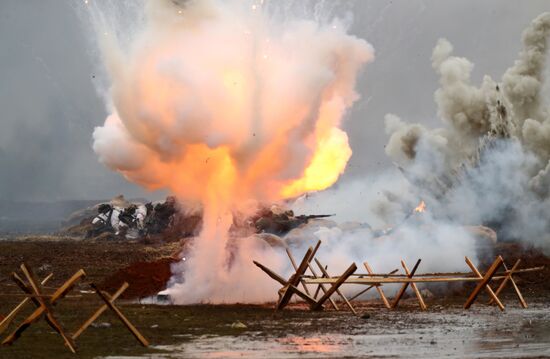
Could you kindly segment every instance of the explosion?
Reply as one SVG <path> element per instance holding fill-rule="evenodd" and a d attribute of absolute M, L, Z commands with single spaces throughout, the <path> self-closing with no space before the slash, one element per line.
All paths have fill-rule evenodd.
<path fill-rule="evenodd" d="M 280 21 L 271 16 L 262 2 L 208 0 L 179 2 L 151 0 L 145 3 L 145 20 L 137 33 L 130 37 L 117 34 L 117 24 L 110 24 L 100 8 L 93 10 L 103 56 L 111 83 L 108 99 L 112 106 L 104 125 L 95 129 L 93 147 L 101 162 L 131 181 L 151 190 L 166 188 L 183 200 L 201 202 L 204 209 L 204 230 L 195 241 L 192 254 L 183 267 L 185 278 L 176 278 L 172 290 L 186 295 L 180 301 L 221 301 L 234 299 L 231 282 L 239 270 L 245 272 L 251 263 L 246 252 L 251 244 L 241 244 L 235 263 L 228 267 L 227 240 L 233 209 L 245 210 L 250 201 L 276 201 L 327 188 L 337 181 L 351 156 L 347 135 L 341 128 L 345 113 L 358 97 L 354 89 L 356 76 L 363 65 L 373 58 L 373 50 L 366 41 L 347 34 L 344 25 L 336 20 L 329 24 L 303 19 Z M 257 288 L 244 288 L 239 295 L 250 300 Z"/>

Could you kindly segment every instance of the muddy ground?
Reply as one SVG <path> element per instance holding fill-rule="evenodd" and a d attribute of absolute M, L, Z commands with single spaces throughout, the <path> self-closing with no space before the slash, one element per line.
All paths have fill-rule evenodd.
<path fill-rule="evenodd" d="M 79 358 L 114 357 L 123 358 L 146 357 L 169 358 L 185 358 L 206 357 L 215 358 L 238 357 L 290 358 L 297 357 L 363 357 L 382 358 L 405 357 L 489 357 L 493 358 L 550 357 L 550 277 L 547 270 L 524 279 L 520 285 L 529 304 L 529 309 L 521 309 L 509 288 L 503 296 L 506 310 L 503 314 L 497 308 L 477 303 L 468 311 L 462 309 L 465 289 L 427 299 L 428 311 L 420 312 L 414 298 L 407 298 L 395 312 L 383 309 L 378 301 L 356 303 L 361 315 L 356 317 L 347 312 L 328 311 L 313 314 L 299 304 L 281 312 L 274 312 L 271 305 L 189 306 L 141 305 L 137 299 L 119 301 L 121 308 L 153 345 L 143 349 L 112 314 L 106 313 L 98 321 L 99 325 L 88 329 L 78 340 Z M 40 278 L 50 272 L 56 273 L 49 287 L 58 286 L 76 270 L 83 268 L 87 271 L 87 279 L 56 307 L 59 319 L 68 332 L 72 332 L 101 304 L 96 296 L 80 292 L 89 290 L 88 282 L 108 284 L 108 280 L 129 274 L 141 281 L 146 279 L 131 266 L 137 262 L 169 262 L 181 244 L 156 245 L 122 242 L 98 242 L 67 240 L 45 237 L 14 241 L 0 240 L 0 315 L 6 315 L 22 298 L 6 295 L 18 292 L 9 279 L 9 274 L 24 261 L 35 268 Z M 61 338 L 42 321 L 31 326 L 12 347 L 0 346 L 0 358 L 75 358 L 64 346 Z M 533 260 L 522 265 L 539 265 L 549 260 L 545 256 L 522 251 Z M 509 245 L 499 249 L 511 255 L 521 256 L 516 247 Z M 30 307 L 18 316 L 18 322 L 30 311 Z M 151 283 L 163 282 L 160 276 Z M 479 303 L 487 302 L 484 294 Z"/>

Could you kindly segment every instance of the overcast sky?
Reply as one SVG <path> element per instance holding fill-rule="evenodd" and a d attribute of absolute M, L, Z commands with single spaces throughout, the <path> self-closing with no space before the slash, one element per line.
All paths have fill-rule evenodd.
<path fill-rule="evenodd" d="M 102 124 L 106 115 L 104 106 L 92 84 L 97 66 L 91 53 L 85 27 L 77 15 L 78 0 L 0 0 L 0 199 L 40 200 L 109 198 L 120 193 L 132 197 L 145 195 L 141 190 L 101 165 L 91 148 L 91 135 L 94 127 Z M 398 1 L 358 0 L 353 7 L 354 21 L 351 32 L 370 41 L 376 51 L 376 60 L 368 66 L 358 85 L 362 98 L 349 114 L 345 127 L 348 131 L 354 153 L 346 174 L 347 178 L 364 176 L 383 169 L 390 165 L 382 150 L 387 138 L 383 130 L 383 116 L 390 111 L 407 120 L 432 124 L 436 123 L 433 93 L 438 84 L 430 62 L 431 51 L 438 38 L 445 37 L 455 46 L 455 54 L 466 57 L 475 63 L 474 78 L 479 82 L 485 73 L 499 79 L 505 69 L 512 64 L 520 48 L 521 31 L 542 11 L 550 11 L 550 0 L 511 1 L 495 0 L 402 0 Z"/>

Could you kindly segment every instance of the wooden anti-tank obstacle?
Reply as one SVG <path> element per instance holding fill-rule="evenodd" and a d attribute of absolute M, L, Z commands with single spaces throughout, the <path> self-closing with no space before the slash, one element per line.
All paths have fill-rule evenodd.
<path fill-rule="evenodd" d="M 320 240 L 315 248 L 309 247 L 304 256 L 299 266 L 293 265 L 295 269 L 295 273 L 291 275 L 289 279 L 285 280 L 284 278 L 265 266 L 255 261 L 252 262 L 273 279 L 280 283 L 283 287 L 279 291 L 279 299 L 275 308 L 279 311 L 288 305 L 293 295 L 296 294 L 308 303 L 311 310 L 319 310 L 323 309 L 323 304 L 330 299 L 331 295 L 336 292 L 349 276 L 354 273 L 357 268 L 354 263 L 340 276 L 336 282 L 332 283 L 328 289 L 323 286 L 318 286 L 323 289 L 324 294 L 318 300 L 304 291 L 301 291 L 298 287 L 302 280 L 302 278 L 308 268 L 312 270 L 310 263 L 320 245 Z M 290 258 L 293 258 L 289 251 L 288 253 Z M 319 264 L 322 271 L 325 269 Z M 313 271 L 314 276 L 317 277 L 317 274 Z M 333 302 L 331 303 L 337 308 Z"/>
<path fill-rule="evenodd" d="M 149 342 L 127 318 L 115 304 L 116 299 L 119 298 L 128 287 L 128 283 L 124 283 L 113 295 L 101 290 L 93 283 L 89 283 L 95 293 L 104 303 L 101 307 L 94 312 L 91 317 L 86 320 L 73 335 L 69 336 L 56 318 L 54 308 L 56 303 L 67 296 L 77 282 L 86 276 L 85 272 L 82 269 L 77 272 L 51 295 L 45 294 L 42 286 L 46 284 L 53 275 L 53 274 L 48 275 L 39 283 L 30 267 L 23 263 L 20 268 L 27 281 L 27 283 L 15 272 L 10 275 L 15 284 L 25 293 L 25 298 L 4 318 L 0 322 L 0 335 L 5 331 L 25 305 L 30 302 L 34 304 L 36 308 L 11 334 L 6 337 L 2 343 L 4 345 L 11 345 L 18 339 L 27 328 L 44 316 L 47 323 L 51 327 L 60 335 L 71 352 L 76 353 L 76 349 L 75 340 L 96 320 L 108 309 L 112 311 L 121 321 L 137 340 L 144 346 L 148 346 Z"/>
<path fill-rule="evenodd" d="M 480 272 L 469 258 L 465 257 L 466 263 L 472 271 L 468 273 L 459 272 L 451 273 L 430 273 L 416 274 L 417 270 L 421 262 L 420 258 L 410 271 L 404 260 L 400 261 L 405 274 L 396 274 L 398 269 L 386 274 L 378 274 L 374 272 L 368 263 L 364 262 L 367 273 L 354 273 L 358 269 L 353 262 L 341 276 L 331 277 L 327 271 L 327 267 L 322 265 L 320 261 L 314 257 L 321 243 L 319 240 L 314 249 L 310 247 L 298 267 L 289 248 L 285 249 L 295 271 L 293 275 L 287 280 L 260 263 L 253 261 L 257 266 L 283 286 L 279 291 L 280 297 L 275 309 L 280 310 L 287 306 L 293 295 L 297 295 L 308 303 L 311 310 L 321 310 L 325 302 L 329 301 L 334 309 L 339 310 L 338 306 L 331 297 L 334 293 L 338 294 L 353 313 L 358 314 L 350 302 L 372 288 L 376 289 L 386 308 L 395 309 L 409 286 L 410 286 L 416 297 L 422 310 L 426 310 L 427 306 L 416 283 L 477 282 L 476 286 L 469 296 L 464 306 L 466 310 L 473 304 L 482 290 L 486 291 L 491 299 L 488 304 L 495 304 L 504 311 L 504 305 L 498 296 L 509 282 L 512 286 L 522 307 L 526 309 L 527 305 L 513 277 L 517 274 L 542 270 L 545 267 L 518 269 L 521 260 L 516 261 L 510 271 L 506 266 L 501 256 L 497 256 L 495 260 L 484 274 Z M 367 285 L 369 286 L 348 299 L 339 288 L 345 284 L 352 284 Z M 391 304 L 382 288 L 383 284 L 402 284 Z M 490 282 L 502 280 L 496 291 L 491 290 Z M 311 265 L 312 260 L 316 263 L 322 275 L 318 275 Z M 318 286 L 312 298 L 308 285 Z M 323 292 L 321 298 L 317 299 L 318 293 Z M 500 267 L 504 267 L 504 272 L 498 272 Z M 311 275 L 305 273 L 309 268 Z M 304 291 L 297 288 L 300 284 Z M 331 285 L 328 289 L 324 285 Z"/>

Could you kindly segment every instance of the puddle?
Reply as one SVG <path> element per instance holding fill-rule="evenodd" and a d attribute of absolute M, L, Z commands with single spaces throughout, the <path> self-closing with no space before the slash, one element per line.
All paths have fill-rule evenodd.
<path fill-rule="evenodd" d="M 151 354 L 143 357 L 154 358 L 332 358 L 337 357 L 360 358 L 391 358 L 410 357 L 433 358 L 515 358 L 541 356 L 550 356 L 550 304 L 540 304 L 526 310 L 510 308 L 504 313 L 497 312 L 495 308 L 481 307 L 475 310 L 465 311 L 460 308 L 450 308 L 440 312 L 381 312 L 366 320 L 354 317 L 331 317 L 329 313 L 319 314 L 321 320 L 326 321 L 325 330 L 299 335 L 301 322 L 281 319 L 270 321 L 264 331 L 252 331 L 233 336 L 201 337 L 194 336 L 181 345 L 157 346 L 167 354 Z M 283 323 L 289 328 L 288 334 L 280 335 L 281 331 L 271 329 Z"/>

